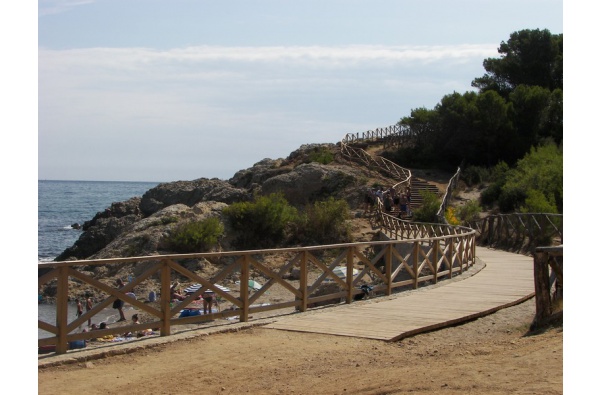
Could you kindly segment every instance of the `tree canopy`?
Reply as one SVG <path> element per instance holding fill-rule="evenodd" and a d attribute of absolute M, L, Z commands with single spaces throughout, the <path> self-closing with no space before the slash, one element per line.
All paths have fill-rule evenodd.
<path fill-rule="evenodd" d="M 419 108 L 412 110 L 410 116 L 402 118 L 398 123 L 409 128 L 416 137 L 414 144 L 383 153 L 382 155 L 404 166 L 437 167 L 453 169 L 460 164 L 491 167 L 501 161 L 513 165 L 533 148 L 549 138 L 559 146 L 562 142 L 563 125 L 562 120 L 562 50 L 562 34 L 554 35 L 547 30 L 522 30 L 511 34 L 509 40 L 501 43 L 498 49 L 500 57 L 485 59 L 483 63 L 486 73 L 483 77 L 475 78 L 471 84 L 480 90 L 445 95 L 434 109 Z"/>

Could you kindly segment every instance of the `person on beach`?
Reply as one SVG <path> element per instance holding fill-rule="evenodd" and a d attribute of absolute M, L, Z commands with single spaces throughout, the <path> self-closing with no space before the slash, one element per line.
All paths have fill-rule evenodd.
<path fill-rule="evenodd" d="M 113 308 L 118 310 L 120 317 L 120 318 L 117 322 L 127 321 L 126 320 L 123 310 L 124 305 L 124 301 L 117 299 L 113 304 Z M 116 284 L 118 288 L 118 289 L 122 289 L 125 285 L 123 281 L 120 278 L 116 280 Z"/>
<path fill-rule="evenodd" d="M 92 300 L 90 296 L 88 296 L 86 302 L 86 312 L 88 312 L 92 309 L 93 305 L 93 304 Z M 88 326 L 90 326 L 92 325 L 91 320 L 91 316 L 88 320 Z"/>
<path fill-rule="evenodd" d="M 83 313 L 83 307 L 81 302 L 82 301 L 78 299 L 77 302 L 77 312 L 76 314 L 78 319 Z"/>
<path fill-rule="evenodd" d="M 170 300 L 174 300 L 181 301 L 187 298 L 186 297 L 186 296 L 179 293 L 179 284 L 180 283 L 176 282 L 171 286 L 170 291 Z"/>
<path fill-rule="evenodd" d="M 213 291 L 208 290 L 204 292 L 202 296 L 203 300 L 203 311 L 205 315 L 209 313 L 212 313 L 212 308 L 214 293 Z"/>

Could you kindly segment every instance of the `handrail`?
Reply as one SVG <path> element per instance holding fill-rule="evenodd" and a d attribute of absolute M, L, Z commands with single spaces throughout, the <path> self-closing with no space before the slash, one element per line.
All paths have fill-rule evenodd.
<path fill-rule="evenodd" d="M 278 310 L 306 311 L 316 304 L 331 300 L 352 303 L 354 295 L 361 292 L 358 288 L 363 282 L 372 285 L 375 291 L 389 295 L 394 291 L 408 287 L 414 289 L 424 282 L 436 282 L 444 276 L 450 277 L 467 269 L 475 263 L 475 231 L 453 234 L 431 228 L 422 229 L 422 235 L 439 234 L 435 237 L 417 237 L 409 239 L 261 250 L 167 255 L 41 263 L 37 267 L 46 272 L 38 278 L 38 287 L 57 283 L 56 323 L 38 320 L 38 327 L 52 335 L 38 340 L 38 346 L 55 345 L 56 353 L 67 353 L 69 342 L 96 338 L 149 328 L 160 329 L 160 336 L 169 336 L 174 326 L 200 323 L 219 318 L 237 318 L 245 323 L 256 313 Z M 78 328 L 113 303 L 118 298 L 153 317 L 154 321 L 142 324 L 122 326 L 88 332 L 78 332 Z M 73 297 L 69 285 L 73 280 L 101 291 L 107 296 L 95 305 L 91 310 L 72 320 L 67 312 L 69 299 Z M 128 264 L 144 269 L 123 288 L 117 289 L 102 280 L 98 280 L 88 273 L 90 267 L 104 266 L 110 268 Z M 228 304 L 229 308 L 205 315 L 178 317 L 178 313 L 193 306 L 194 300 L 207 289 L 212 290 L 221 301 L 221 305 Z M 172 307 L 169 300 L 161 295 L 169 295 L 169 286 L 174 278 L 173 273 L 186 282 L 201 284 L 200 288 L 183 301 Z M 142 302 L 128 293 L 153 278 L 159 278 L 161 298 L 154 305 Z M 262 288 L 252 291 L 240 285 L 239 295 L 224 291 L 216 285 L 225 282 L 227 287 L 232 278 L 239 278 L 242 284 L 247 284 L 251 278 L 263 283 Z M 210 278 L 198 274 L 203 260 L 222 266 L 222 270 Z M 264 303 L 266 294 L 271 287 L 277 287 L 285 291 L 286 297 L 272 304 Z M 340 266 L 346 268 L 346 273 L 359 272 L 342 280 L 333 270 Z M 403 234 L 417 235 L 417 230 L 407 230 Z M 298 278 L 294 280 L 291 275 L 295 269 L 299 272 Z"/>
<path fill-rule="evenodd" d="M 512 213 L 510 214 L 501 214 L 491 215 L 479 220 L 469 223 L 468 226 L 479 231 L 478 244 L 515 251 L 524 251 L 529 254 L 535 248 L 542 245 L 546 245 L 563 244 L 563 214 L 539 213 Z"/>
<path fill-rule="evenodd" d="M 563 245 L 558 246 L 542 247 L 536 248 L 534 254 L 534 272 L 536 303 L 536 314 L 533 322 L 530 327 L 531 331 L 544 326 L 551 316 L 553 309 L 553 301 L 562 300 L 563 284 Z M 554 292 L 551 292 L 553 288 Z"/>
<path fill-rule="evenodd" d="M 49 283 L 57 283 L 56 325 L 39 320 L 37 327 L 54 335 L 38 340 L 38 346 L 55 345 L 56 353 L 67 353 L 69 342 L 149 328 L 160 329 L 160 336 L 170 336 L 172 326 L 200 323 L 217 318 L 238 318 L 243 322 L 248 321 L 253 313 L 285 309 L 304 311 L 321 302 L 342 299 L 352 304 L 353 296 L 361 292 L 357 287 L 362 283 L 369 283 L 374 289 L 387 295 L 407 287 L 415 289 L 424 282 L 436 282 L 444 276 L 450 278 L 457 272 L 461 273 L 475 263 L 476 232 L 470 228 L 439 224 L 409 223 L 389 215 L 378 204 L 377 217 L 382 229 L 382 235 L 393 240 L 264 250 L 169 255 L 40 263 L 38 282 L 40 288 Z M 154 317 L 155 321 L 89 332 L 77 332 L 79 326 L 90 320 L 118 298 Z M 153 277 L 160 280 L 160 295 L 168 295 L 173 273 L 202 286 L 178 305 L 171 306 L 169 299 L 161 297 L 157 305 L 143 303 L 127 294 Z M 84 283 L 108 295 L 89 311 L 71 321 L 68 321 L 69 279 Z M 410 185 L 411 172 L 383 158 L 373 158 L 366 151 L 352 147 L 345 142 L 352 140 L 348 134 L 342 141 L 342 153 L 351 159 L 362 161 L 399 180 L 394 187 Z M 144 269 L 124 288 L 116 289 L 80 269 L 100 266 L 110 266 L 131 264 Z M 207 289 L 212 290 L 230 308 L 218 312 L 181 318 L 176 316 Z M 237 277 L 242 285 L 252 278 L 262 279 L 265 284 L 258 290 L 251 291 L 244 285 L 240 286 L 239 297 L 224 291 L 216 285 Z M 259 303 L 270 287 L 280 287 L 287 291 L 288 299 L 267 305 Z M 201 269 L 192 270 L 203 259 L 220 265 L 224 268 L 210 279 L 196 273 Z M 349 274 L 358 269 L 357 275 L 341 279 L 333 270 L 341 265 Z M 389 137 L 395 128 L 365 134 L 368 139 L 381 136 Z M 290 280 L 293 269 L 299 270 L 299 280 Z M 326 282 L 338 287 L 334 290 L 322 288 Z"/>
<path fill-rule="evenodd" d="M 436 223 L 411 223 L 385 213 L 382 204 L 378 201 L 375 218 L 381 228 L 381 236 L 389 240 L 304 247 L 243 251 L 217 252 L 39 263 L 38 287 L 56 283 L 56 320 L 54 324 L 38 320 L 38 327 L 54 336 L 38 339 L 38 346 L 55 345 L 56 353 L 66 353 L 71 342 L 144 329 L 160 329 L 160 336 L 169 336 L 173 326 L 202 323 L 217 318 L 237 318 L 243 323 L 252 318 L 251 314 L 279 310 L 305 311 L 319 303 L 342 300 L 352 304 L 355 295 L 361 292 L 357 287 L 364 283 L 370 284 L 375 291 L 389 295 L 393 292 L 407 288 L 416 289 L 422 283 L 435 283 L 443 277 L 451 278 L 456 272 L 461 273 L 475 263 L 477 238 L 486 235 L 488 242 L 497 234 L 492 220 L 477 222 L 477 230 L 467 227 Z M 154 321 L 142 324 L 123 326 L 90 332 L 78 332 L 78 327 L 94 317 L 118 298 L 147 313 Z M 410 184 L 411 176 L 410 171 L 382 158 L 373 158 L 366 151 L 352 147 L 347 143 L 358 141 L 355 135 L 346 135 L 341 144 L 343 154 L 353 160 L 359 160 L 400 180 L 394 187 Z M 104 293 L 106 297 L 81 316 L 69 321 L 68 303 L 71 298 L 69 280 L 86 284 Z M 134 265 L 137 270 L 136 278 L 119 290 L 90 275 L 89 271 L 97 266 L 114 267 L 120 265 Z M 192 306 L 197 297 L 207 290 L 212 290 L 229 308 L 204 315 L 176 317 L 181 311 Z M 200 288 L 183 301 L 173 306 L 167 297 L 174 273 L 180 278 L 199 284 Z M 156 304 L 144 303 L 129 295 L 132 290 L 153 279 L 159 279 L 161 297 Z M 559 221 L 550 214 L 538 214 L 535 225 L 559 233 L 562 243 L 562 214 Z M 280 287 L 288 297 L 273 304 L 261 303 L 271 287 Z M 222 267 L 218 273 L 209 278 L 202 275 L 201 262 L 205 260 Z M 229 284 L 234 277 L 240 280 L 239 297 L 216 286 L 221 283 Z M 362 134 L 368 138 L 379 136 L 389 137 L 393 130 L 379 129 L 374 133 Z M 262 280 L 264 284 L 260 289 L 252 290 L 246 286 L 252 278 Z M 341 265 L 348 273 L 358 272 L 355 276 L 339 277 L 334 270 Z"/>
<path fill-rule="evenodd" d="M 446 190 L 441 202 L 440 207 L 436 215 L 438 222 L 447 224 L 447 221 L 445 217 L 445 212 L 446 210 L 452 195 L 455 189 L 458 185 L 461 169 L 462 168 L 458 167 L 457 171 L 451 178 L 446 188 Z"/>

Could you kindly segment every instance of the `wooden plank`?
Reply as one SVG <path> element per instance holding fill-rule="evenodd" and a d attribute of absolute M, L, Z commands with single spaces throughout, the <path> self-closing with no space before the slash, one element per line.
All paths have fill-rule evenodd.
<path fill-rule="evenodd" d="M 282 318 L 264 328 L 367 338 L 390 341 L 434 329 L 456 324 L 496 311 L 501 308 L 515 304 L 533 296 L 535 289 L 533 279 L 533 265 L 532 258 L 502 251 L 478 247 L 477 255 L 486 265 L 484 269 L 472 277 L 433 289 L 424 288 L 417 292 L 383 301 L 372 301 L 365 303 L 358 303 Z"/>

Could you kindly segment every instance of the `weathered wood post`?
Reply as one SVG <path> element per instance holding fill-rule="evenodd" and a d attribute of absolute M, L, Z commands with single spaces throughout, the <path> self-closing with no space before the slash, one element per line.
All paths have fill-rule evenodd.
<path fill-rule="evenodd" d="M 433 252 L 432 256 L 434 273 L 433 274 L 433 280 L 434 284 L 437 284 L 438 280 L 438 273 L 439 267 L 438 269 L 439 254 L 440 240 L 436 238 L 434 241 L 433 248 Z"/>
<path fill-rule="evenodd" d="M 308 252 L 303 250 L 302 255 L 300 262 L 300 289 L 302 296 L 301 304 L 298 309 L 302 312 L 307 311 L 308 307 L 308 277 L 307 258 Z"/>
<path fill-rule="evenodd" d="M 241 269 L 240 292 L 240 298 L 243 304 L 242 307 L 242 311 L 240 315 L 240 322 L 247 322 L 249 318 L 249 283 L 250 261 L 248 255 L 244 255 L 242 260 Z"/>
<path fill-rule="evenodd" d="M 353 285 L 354 277 L 353 273 L 354 269 L 354 247 L 349 247 L 347 250 L 347 254 L 346 261 L 347 259 L 346 283 L 348 288 L 347 290 L 346 303 L 349 304 L 353 301 Z"/>
<path fill-rule="evenodd" d="M 167 260 L 161 260 L 161 298 L 160 303 L 162 315 L 162 322 L 160 330 L 160 335 L 161 337 L 170 335 L 171 319 L 171 314 L 170 301 L 171 296 L 170 292 L 171 274 L 171 269 L 169 265 Z"/>
<path fill-rule="evenodd" d="M 548 265 L 548 253 L 538 248 L 534 254 L 534 275 L 535 287 L 536 309 L 536 315 L 534 320 L 533 327 L 541 323 L 550 316 L 551 311 L 550 287 Z"/>
<path fill-rule="evenodd" d="M 57 310 L 56 321 L 57 333 L 55 349 L 57 354 L 63 354 L 67 352 L 68 348 L 67 336 L 68 334 L 68 288 L 68 266 L 62 266 L 58 268 L 57 295 L 57 305 L 56 303 Z"/>

